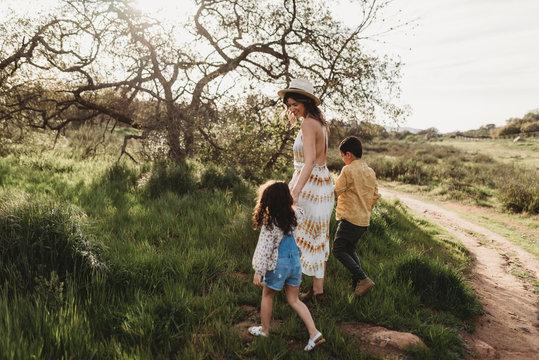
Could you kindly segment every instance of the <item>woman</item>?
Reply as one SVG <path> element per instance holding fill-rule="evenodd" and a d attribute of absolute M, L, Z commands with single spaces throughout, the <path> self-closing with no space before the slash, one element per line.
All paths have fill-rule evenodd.
<path fill-rule="evenodd" d="M 314 297 L 321 301 L 325 298 L 324 289 L 324 279 L 326 263 L 329 255 L 329 224 L 334 202 L 334 186 L 326 165 L 328 141 L 328 125 L 322 112 L 318 107 L 320 101 L 313 93 L 313 86 L 307 79 L 292 79 L 289 88 L 278 92 L 286 107 L 282 115 L 287 115 L 293 127 L 297 118 L 301 121 L 301 129 L 296 138 L 293 147 L 295 172 L 289 184 L 294 202 L 304 209 L 305 213 L 304 219 L 298 226 L 295 232 L 297 244 L 301 251 L 301 261 L 303 273 L 309 276 L 313 276 L 313 288 L 306 293 L 300 295 L 301 299 L 308 300 Z"/>

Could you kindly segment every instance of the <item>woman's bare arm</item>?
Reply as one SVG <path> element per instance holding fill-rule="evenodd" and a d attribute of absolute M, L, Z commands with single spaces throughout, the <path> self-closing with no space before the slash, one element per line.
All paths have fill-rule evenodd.
<path fill-rule="evenodd" d="M 307 182 L 315 165 L 316 155 L 316 137 L 317 121 L 309 118 L 304 120 L 301 127 L 302 135 L 304 159 L 304 165 L 300 172 L 298 180 L 292 191 L 292 196 L 296 204 L 300 194 L 304 186 Z"/>

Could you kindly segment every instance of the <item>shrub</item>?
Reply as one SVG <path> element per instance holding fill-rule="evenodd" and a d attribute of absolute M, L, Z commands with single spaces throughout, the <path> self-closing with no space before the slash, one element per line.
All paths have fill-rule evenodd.
<path fill-rule="evenodd" d="M 114 187 L 125 191 L 136 184 L 137 174 L 130 168 L 125 164 L 115 163 L 107 169 L 102 179 L 102 185 L 109 186 L 114 186 Z"/>
<path fill-rule="evenodd" d="M 539 183 L 537 180 L 537 171 L 516 170 L 507 175 L 498 177 L 499 185 L 499 190 L 498 197 L 505 209 L 518 213 L 523 212 L 527 212 L 533 214 L 539 213 Z"/>
<path fill-rule="evenodd" d="M 179 195 L 188 193 L 196 188 L 196 180 L 193 174 L 193 169 L 185 162 L 176 164 L 164 162 L 156 162 L 152 170 L 151 175 L 146 184 L 146 190 L 152 198 L 156 197 L 165 192 L 169 191 Z"/>
<path fill-rule="evenodd" d="M 330 149 L 328 152 L 328 157 L 326 162 L 327 166 L 330 171 L 340 172 L 343 166 L 345 165 L 341 157 L 340 158 L 340 153 L 338 149 Z"/>
<path fill-rule="evenodd" d="M 419 157 L 420 161 L 424 163 L 425 164 L 437 164 L 438 162 L 438 158 L 430 154 L 424 154 Z"/>
<path fill-rule="evenodd" d="M 393 172 L 393 178 L 395 178 L 399 181 L 410 184 L 418 184 L 416 185 L 424 184 L 428 178 L 428 176 L 424 168 L 419 164 L 417 160 L 412 158 L 408 159 L 400 158 L 396 161 L 395 161 L 392 168 Z"/>
<path fill-rule="evenodd" d="M 213 164 L 210 164 L 203 170 L 200 183 L 202 188 L 211 189 L 230 189 L 244 181 L 243 179 L 236 170 L 228 167 L 220 168 Z"/>
<path fill-rule="evenodd" d="M 526 123 L 521 126 L 521 131 L 525 133 L 528 133 L 539 132 L 539 121 L 534 121 L 536 122 L 530 122 Z"/>
<path fill-rule="evenodd" d="M 448 267 L 427 258 L 412 256 L 401 260 L 397 267 L 396 273 L 399 280 L 406 282 L 410 282 L 415 292 L 419 294 L 422 303 L 434 310 L 450 311 L 456 316 L 462 319 L 467 319 L 480 312 L 481 306 L 477 298 L 460 277 L 454 270 Z"/>
<path fill-rule="evenodd" d="M 472 158 L 472 162 L 477 163 L 486 163 L 486 164 L 490 163 L 494 163 L 494 159 L 490 156 L 485 154 L 477 153 L 478 154 L 474 154 Z"/>
<path fill-rule="evenodd" d="M 38 199 L 27 199 L 21 197 L 9 199 L 0 199 L 0 252 L 1 256 L 0 271 L 0 283 L 8 282 L 22 291 L 27 291 L 46 284 L 54 294 L 54 287 L 60 287 L 59 281 L 74 276 L 80 279 L 88 278 L 94 270 L 105 270 L 107 267 L 102 257 L 103 248 L 86 233 L 85 214 L 77 208 L 68 204 L 58 204 L 51 201 Z"/>
<path fill-rule="evenodd" d="M 517 134 L 521 132 L 519 124 L 511 123 L 499 129 L 497 135 L 500 136 Z"/>
<path fill-rule="evenodd" d="M 185 328 L 189 326 L 193 321 L 193 316 L 191 310 L 183 299 L 173 299 L 167 298 L 154 300 L 143 297 L 136 300 L 139 302 L 127 315 L 122 327 L 125 336 L 131 339 L 134 344 L 144 344 L 151 349 L 152 354 L 158 354 L 162 353 L 173 354 L 181 350 L 185 340 L 186 336 L 182 336 Z"/>

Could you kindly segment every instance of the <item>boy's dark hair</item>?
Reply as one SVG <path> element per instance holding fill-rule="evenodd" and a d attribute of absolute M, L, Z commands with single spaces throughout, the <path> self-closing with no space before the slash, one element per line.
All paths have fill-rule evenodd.
<path fill-rule="evenodd" d="M 361 142 L 359 138 L 355 136 L 350 136 L 342 140 L 342 141 L 339 146 L 339 150 L 346 154 L 347 152 L 351 152 L 352 154 L 358 158 L 362 158 L 362 146 Z"/>
<path fill-rule="evenodd" d="M 271 180 L 262 185 L 258 190 L 258 196 L 256 205 L 253 212 L 253 225 L 256 230 L 265 224 L 271 230 L 275 224 L 284 234 L 289 234 L 293 228 L 297 226 L 297 220 L 294 209 L 292 208 L 293 200 L 287 182 Z"/>

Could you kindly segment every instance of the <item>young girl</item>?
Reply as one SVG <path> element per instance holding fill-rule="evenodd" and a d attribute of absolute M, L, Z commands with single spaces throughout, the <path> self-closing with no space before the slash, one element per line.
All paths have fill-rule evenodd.
<path fill-rule="evenodd" d="M 309 310 L 305 304 L 299 300 L 298 295 L 302 272 L 300 261 L 300 254 L 292 232 L 304 215 L 301 208 L 292 208 L 293 200 L 287 183 L 280 181 L 269 181 L 259 188 L 257 202 L 253 215 L 253 224 L 255 229 L 261 228 L 257 245 L 253 257 L 252 264 L 255 271 L 253 282 L 256 286 L 263 286 L 261 306 L 261 326 L 254 326 L 249 328 L 249 332 L 255 336 L 267 336 L 269 332 L 273 299 L 277 291 L 285 287 L 287 302 L 297 313 L 306 325 L 310 338 L 304 351 L 309 351 L 326 341 L 315 325 Z M 261 281 L 264 276 L 264 282 Z"/>

